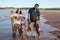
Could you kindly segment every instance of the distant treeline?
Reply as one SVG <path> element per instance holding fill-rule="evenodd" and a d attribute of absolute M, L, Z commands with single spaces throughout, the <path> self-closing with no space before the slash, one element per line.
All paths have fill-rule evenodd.
<path fill-rule="evenodd" d="M 60 8 L 38 8 L 41 10 L 60 10 Z M 0 7 L 0 9 L 17 9 L 19 8 L 9 7 L 3 7 L 5 8 Z M 24 8 L 20 8 L 26 10 L 32 7 L 22 7 Z"/>
<path fill-rule="evenodd" d="M 60 10 L 60 8 L 46 8 L 43 10 Z"/>
<path fill-rule="evenodd" d="M 9 7 L 3 7 L 5 8 L 0 7 L 0 9 L 3 9 L 1 10 L 6 9 L 15 9 L 17 8 Z"/>
<path fill-rule="evenodd" d="M 3 7 L 5 8 L 0 7 L 0 9 L 18 9 L 18 8 L 10 7 Z M 22 7 L 24 8 L 20 8 L 21 9 L 30 9 L 27 7 Z"/>

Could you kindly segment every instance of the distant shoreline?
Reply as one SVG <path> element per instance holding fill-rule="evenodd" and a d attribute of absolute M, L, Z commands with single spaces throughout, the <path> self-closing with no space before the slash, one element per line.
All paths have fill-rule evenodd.
<path fill-rule="evenodd" d="M 5 8 L 1 7 L 0 6 L 0 10 L 10 10 L 15 9 L 13 10 L 17 9 L 19 8 L 10 7 L 3 7 Z M 60 10 L 60 8 L 39 8 L 39 10 Z M 24 8 L 25 7 L 19 9 L 25 10 L 27 10 L 32 7 L 26 7 Z"/>

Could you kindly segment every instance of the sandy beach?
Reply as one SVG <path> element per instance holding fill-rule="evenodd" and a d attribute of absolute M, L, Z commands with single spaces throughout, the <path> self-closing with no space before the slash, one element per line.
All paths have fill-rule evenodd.
<path fill-rule="evenodd" d="M 41 13 L 45 16 L 43 17 L 48 20 L 46 23 L 51 25 L 59 29 L 60 29 L 59 25 L 60 27 L 60 10 L 45 10 Z"/>
<path fill-rule="evenodd" d="M 16 37 L 12 37 L 12 26 L 10 18 L 10 14 L 11 10 L 0 10 L 0 18 L 1 16 L 0 23 L 0 40 L 38 40 L 37 36 L 36 38 L 32 37 L 27 37 L 27 36 L 23 39 L 19 34 L 17 30 L 16 34 L 17 32 Z M 23 15 L 26 19 L 25 20 L 27 24 L 27 18 L 28 10 L 23 10 Z M 35 34 L 34 30 L 33 33 Z M 7 16 L 7 14 L 8 14 L 8 15 Z"/>
<path fill-rule="evenodd" d="M 59 24 L 60 26 L 60 10 L 41 10 L 40 23 L 40 30 L 41 28 L 40 35 L 41 39 L 39 40 L 60 40 L 59 37 L 60 39 L 60 32 L 59 28 L 60 30 Z M 13 38 L 12 35 L 12 28 L 11 21 L 9 16 L 10 14 L 10 10 L 3 10 L 5 11 L 1 10 L 0 13 L 1 13 L 0 18 L 1 16 L 0 23 L 0 40 L 23 40 L 19 35 L 17 31 L 17 35 L 16 36 L 18 37 Z M 29 37 L 31 38 L 26 37 L 24 40 L 38 40 L 37 36 L 36 38 L 32 37 Z M 27 11 L 29 10 L 23 10 L 23 15 L 25 16 L 26 20 L 27 23 Z M 8 14 L 8 15 L 7 16 L 7 14 Z M 35 32 L 34 31 L 34 33 L 35 33 Z"/>
<path fill-rule="evenodd" d="M 43 17 L 47 20 L 49 20 L 44 23 L 50 25 L 55 28 L 60 29 L 60 10 L 45 10 L 41 11 L 41 14 L 45 15 Z M 58 38 L 54 40 L 60 40 L 60 30 L 56 30 L 54 31 L 48 32 L 51 33 L 57 37 Z"/>

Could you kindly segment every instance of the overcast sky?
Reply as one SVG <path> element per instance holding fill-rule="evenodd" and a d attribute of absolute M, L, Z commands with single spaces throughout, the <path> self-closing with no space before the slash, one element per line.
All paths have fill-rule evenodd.
<path fill-rule="evenodd" d="M 33 5 L 37 3 L 41 6 L 38 7 L 43 8 L 60 8 L 60 0 L 0 0 L 0 7 L 32 7 L 35 6 Z"/>

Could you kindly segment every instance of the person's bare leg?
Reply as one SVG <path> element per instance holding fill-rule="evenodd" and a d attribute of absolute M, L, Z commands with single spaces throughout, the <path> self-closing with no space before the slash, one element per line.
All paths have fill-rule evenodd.
<path fill-rule="evenodd" d="M 38 30 L 38 40 L 40 40 L 40 27 Z"/>
<path fill-rule="evenodd" d="M 14 37 L 16 37 L 16 30 L 17 30 L 15 26 L 13 26 L 12 29 L 13 34 L 11 35 Z"/>
<path fill-rule="evenodd" d="M 12 29 L 13 33 L 13 37 L 16 37 L 16 33 L 17 29 L 18 29 L 16 24 L 15 24 Z"/>
<path fill-rule="evenodd" d="M 22 33 L 22 38 L 21 36 L 22 39 L 20 40 L 25 40 L 25 36 L 23 31 Z"/>
<path fill-rule="evenodd" d="M 20 28 L 21 26 L 19 24 L 20 27 L 18 27 L 19 34 L 21 37 L 22 33 L 22 28 Z"/>

